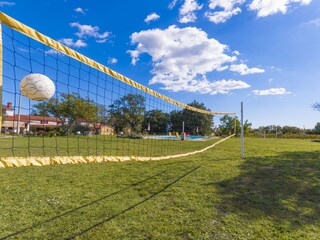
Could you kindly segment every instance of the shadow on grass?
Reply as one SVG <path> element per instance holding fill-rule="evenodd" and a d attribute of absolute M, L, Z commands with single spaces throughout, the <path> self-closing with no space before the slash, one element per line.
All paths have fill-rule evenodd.
<path fill-rule="evenodd" d="M 216 183 L 221 197 L 223 197 L 217 207 L 222 217 L 229 214 L 236 214 L 242 219 L 252 220 L 253 221 L 267 218 L 276 224 L 284 224 L 290 229 L 298 228 L 305 224 L 316 224 L 320 219 L 320 150 L 313 152 L 285 152 L 279 155 L 261 158 L 247 158 L 244 163 L 240 166 L 241 173 L 236 177 Z"/>
<path fill-rule="evenodd" d="M 202 166 L 198 166 L 188 171 L 181 176 L 180 176 L 176 179 L 165 186 L 156 192 L 150 195 L 150 196 L 139 202 L 130 206 L 127 208 L 113 215 L 112 216 L 102 220 L 103 221 L 98 222 L 95 224 L 79 232 L 67 238 L 66 239 L 70 240 L 80 236 L 92 230 L 93 229 L 98 227 L 105 223 L 110 221 L 119 216 L 141 205 L 160 194 L 173 185 L 187 176 L 192 173 L 199 169 Z"/>
<path fill-rule="evenodd" d="M 82 205 L 75 208 L 69 210 L 53 217 L 49 218 L 48 219 L 25 228 L 15 232 L 7 235 L 3 237 L 0 237 L 0 240 L 8 239 L 9 238 L 13 237 L 40 226 L 41 225 L 46 224 L 53 221 L 65 216 L 73 213 L 84 208 L 89 207 L 94 204 L 97 204 L 104 200 L 105 200 L 117 194 L 119 194 L 131 188 L 148 181 L 169 171 L 167 170 L 166 170 L 146 178 L 138 182 L 131 184 L 128 186 L 112 193 L 106 195 L 100 198 Z"/>

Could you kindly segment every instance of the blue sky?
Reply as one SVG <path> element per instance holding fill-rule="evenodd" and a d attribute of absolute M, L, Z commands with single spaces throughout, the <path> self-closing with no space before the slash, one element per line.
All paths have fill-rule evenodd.
<path fill-rule="evenodd" d="M 235 111 L 239 113 L 241 100 L 245 106 L 245 118 L 252 122 L 254 127 L 272 124 L 313 128 L 316 122 L 320 122 L 320 113 L 312 110 L 311 105 L 320 99 L 320 1 L 313 0 L 172 0 L 152 1 L 148 0 L 124 1 L 52 0 L 14 0 L 0 2 L 0 10 L 33 28 L 67 45 L 85 55 L 155 90 L 184 103 L 189 103 L 195 99 L 203 103 L 214 111 Z"/>

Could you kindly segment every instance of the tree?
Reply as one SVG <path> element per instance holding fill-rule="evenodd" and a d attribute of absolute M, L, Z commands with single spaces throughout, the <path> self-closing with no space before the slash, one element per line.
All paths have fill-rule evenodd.
<path fill-rule="evenodd" d="M 74 124 L 80 120 L 90 123 L 96 123 L 98 118 L 98 114 L 101 108 L 92 101 L 93 100 L 83 98 L 77 93 L 68 94 L 62 93 L 59 98 L 52 98 L 44 102 L 34 105 L 33 113 L 37 115 L 45 116 L 49 116 L 58 118 L 61 122 L 61 126 L 62 134 L 65 135 L 69 133 Z"/>
<path fill-rule="evenodd" d="M 124 131 L 127 127 L 132 131 L 137 133 L 141 132 L 143 120 L 144 120 L 145 104 L 145 99 L 142 95 L 138 94 L 131 94 L 129 93 L 121 98 L 114 101 L 114 103 L 109 106 L 110 124 L 115 127 L 115 129 L 119 131 Z"/>
<path fill-rule="evenodd" d="M 192 135 L 200 134 L 201 135 L 209 135 L 212 133 L 213 121 L 213 115 L 205 114 L 197 112 L 192 111 L 187 109 L 183 109 L 182 114 L 183 119 L 185 122 L 185 131 L 189 131 Z M 195 100 L 191 103 L 187 105 L 200 109 L 210 111 L 210 109 L 207 109 L 203 103 L 200 103 Z"/>
<path fill-rule="evenodd" d="M 297 127 L 291 126 L 285 126 L 283 127 L 282 128 L 282 133 L 285 134 L 289 133 L 290 134 L 299 134 L 303 132 L 303 130 Z"/>
<path fill-rule="evenodd" d="M 163 111 L 159 110 L 149 110 L 151 111 L 146 111 L 144 115 L 144 120 L 142 125 L 143 129 L 147 129 L 149 124 L 150 124 L 150 132 L 159 134 L 161 133 L 165 133 L 169 123 L 169 118 L 170 118 L 168 113 L 164 113 Z"/>
<path fill-rule="evenodd" d="M 31 114 L 32 115 L 36 116 L 40 116 L 49 117 L 50 116 L 48 112 L 47 106 L 47 102 L 45 101 L 40 103 L 39 103 L 35 105 L 33 105 L 34 109 L 32 109 Z"/>
<path fill-rule="evenodd" d="M 230 135 L 234 133 L 234 117 L 232 117 L 228 115 L 224 115 L 220 120 L 219 130 L 222 135 Z M 244 127 L 244 135 L 248 135 L 251 129 L 252 123 L 249 123 L 248 119 L 247 121 L 246 119 L 243 125 Z M 238 136 L 241 132 L 241 124 L 238 118 L 236 116 L 236 132 Z"/>
<path fill-rule="evenodd" d="M 210 135 L 212 131 L 213 121 L 213 116 L 211 115 L 201 113 L 192 111 L 187 109 L 182 109 L 184 110 L 180 111 L 175 110 L 170 113 L 170 127 L 172 131 L 182 132 L 182 125 L 184 120 L 185 126 L 185 131 L 189 132 L 193 135 L 197 134 L 204 135 Z M 196 101 L 194 101 L 191 103 L 187 105 L 200 109 L 210 111 L 210 109 L 207 109 L 203 103 L 200 103 Z"/>
<path fill-rule="evenodd" d="M 316 134 L 320 134 L 320 122 L 316 123 L 316 124 L 314 128 L 314 133 Z"/>
<path fill-rule="evenodd" d="M 183 120 L 182 111 L 174 110 L 170 112 L 170 129 L 171 131 L 182 132 L 182 124 Z"/>

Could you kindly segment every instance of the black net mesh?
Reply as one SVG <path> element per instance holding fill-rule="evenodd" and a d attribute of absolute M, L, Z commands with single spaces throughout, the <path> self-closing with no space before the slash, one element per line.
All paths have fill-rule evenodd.
<path fill-rule="evenodd" d="M 206 137 L 212 135 L 212 116 L 187 110 L 146 93 L 46 46 L 3 25 L 3 68 L 2 113 L 3 117 L 0 153 L 1 157 L 15 157 L 80 156 L 164 156 L 195 151 L 211 145 L 212 141 Z M 51 79 L 54 83 L 56 90 L 52 98 L 42 101 L 31 100 L 20 93 L 20 82 L 25 76 L 35 73 L 45 75 Z M 204 118 L 209 119 L 205 126 L 196 120 Z M 181 141 L 183 129 L 183 121 L 186 141 Z"/>

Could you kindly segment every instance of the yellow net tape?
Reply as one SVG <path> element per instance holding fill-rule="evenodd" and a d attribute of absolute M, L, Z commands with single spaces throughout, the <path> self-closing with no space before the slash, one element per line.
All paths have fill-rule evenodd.
<path fill-rule="evenodd" d="M 230 138 L 236 135 L 231 135 L 203 149 L 192 152 L 167 156 L 153 157 L 126 156 L 68 156 L 62 157 L 64 156 L 40 157 L 0 157 L 0 168 L 12 167 L 31 166 L 40 166 L 62 164 L 68 164 L 89 163 L 112 162 L 137 161 L 153 161 L 166 160 L 174 158 L 184 157 L 204 152 L 212 148 Z"/>
<path fill-rule="evenodd" d="M 79 61 L 113 77 L 132 86 L 149 94 L 176 105 L 189 110 L 196 112 L 213 115 L 226 115 L 235 114 L 235 112 L 212 112 L 192 107 L 183 103 L 177 101 L 136 82 L 115 71 L 81 54 L 54 40 L 44 35 L 14 19 L 4 13 L 0 12 L 0 21 L 9 27 L 37 41 L 42 43 L 51 48 L 55 50 Z"/>

